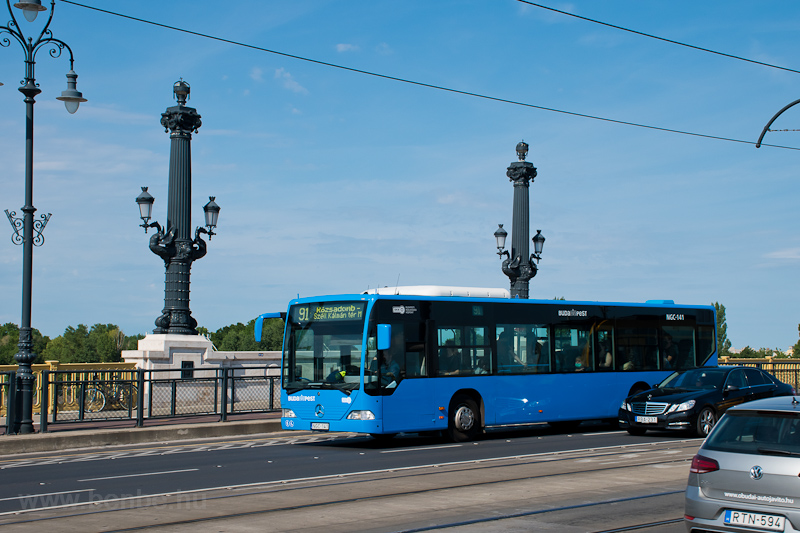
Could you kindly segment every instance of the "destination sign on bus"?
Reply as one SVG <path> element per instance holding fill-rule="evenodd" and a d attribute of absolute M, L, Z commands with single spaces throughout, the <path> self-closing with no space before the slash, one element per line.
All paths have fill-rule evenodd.
<path fill-rule="evenodd" d="M 337 302 L 333 303 L 318 303 L 302 305 L 293 307 L 293 317 L 297 322 L 322 321 L 332 321 L 359 320 L 363 319 L 366 304 L 362 302 Z"/>

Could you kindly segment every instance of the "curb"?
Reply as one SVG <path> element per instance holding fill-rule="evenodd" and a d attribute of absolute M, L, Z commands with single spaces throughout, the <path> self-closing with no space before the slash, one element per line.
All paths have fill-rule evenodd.
<path fill-rule="evenodd" d="M 127 445 L 245 435 L 282 432 L 280 419 L 276 420 L 255 420 L 175 425 L 152 427 L 115 429 L 83 430 L 72 432 L 19 435 L 5 435 L 0 438 L 0 456 L 10 456 L 23 453 L 36 453 L 86 448 Z"/>

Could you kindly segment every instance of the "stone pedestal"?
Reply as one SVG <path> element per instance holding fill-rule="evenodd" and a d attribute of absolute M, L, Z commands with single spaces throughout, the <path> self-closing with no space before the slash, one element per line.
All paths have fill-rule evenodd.
<path fill-rule="evenodd" d="M 217 351 L 211 341 L 203 335 L 159 334 L 148 334 L 145 338 L 138 341 L 138 349 L 121 351 L 124 362 L 135 362 L 137 367 L 146 370 L 211 369 L 223 367 L 233 367 L 238 368 L 259 365 L 269 365 L 268 375 L 279 376 L 281 351 L 235 352 Z"/>

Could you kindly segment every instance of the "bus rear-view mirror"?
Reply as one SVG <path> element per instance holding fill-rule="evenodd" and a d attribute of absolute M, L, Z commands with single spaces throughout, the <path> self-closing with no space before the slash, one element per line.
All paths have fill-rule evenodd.
<path fill-rule="evenodd" d="M 377 329 L 377 350 L 386 350 L 390 348 L 391 344 L 391 324 L 378 324 Z"/>

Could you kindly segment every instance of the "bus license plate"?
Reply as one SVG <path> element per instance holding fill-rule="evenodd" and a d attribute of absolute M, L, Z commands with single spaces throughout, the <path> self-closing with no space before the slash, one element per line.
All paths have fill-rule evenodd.
<path fill-rule="evenodd" d="M 311 430 L 322 431 L 329 431 L 329 423 L 325 422 L 312 422 L 311 425 Z"/>
<path fill-rule="evenodd" d="M 638 423 L 649 424 L 654 424 L 658 422 L 658 421 L 657 417 L 649 416 L 636 416 L 634 420 Z"/>
<path fill-rule="evenodd" d="M 724 524 L 739 525 L 768 530 L 780 531 L 784 531 L 784 517 L 775 515 L 752 513 L 740 511 L 726 510 L 724 517 Z"/>

